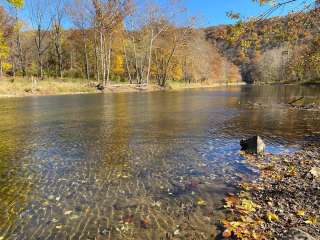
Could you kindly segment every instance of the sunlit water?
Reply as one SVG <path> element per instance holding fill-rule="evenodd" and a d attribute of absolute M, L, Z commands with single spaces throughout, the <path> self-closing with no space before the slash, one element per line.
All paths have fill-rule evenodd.
<path fill-rule="evenodd" d="M 258 133 L 266 140 L 269 152 L 295 151 L 303 142 L 319 137 L 320 131 L 320 113 L 311 111 L 292 110 L 277 105 L 303 95 L 310 99 L 319 97 L 320 89 L 291 87 L 254 87 L 244 86 L 240 87 L 172 92 L 137 93 L 106 95 L 85 95 L 0 99 L 0 239 L 212 239 L 216 234 L 216 224 L 223 215 L 221 200 L 226 192 L 233 191 L 233 186 L 240 178 L 254 176 L 255 171 L 247 166 L 239 154 L 239 139 Z M 251 101 L 270 105 L 266 107 L 252 107 Z"/>

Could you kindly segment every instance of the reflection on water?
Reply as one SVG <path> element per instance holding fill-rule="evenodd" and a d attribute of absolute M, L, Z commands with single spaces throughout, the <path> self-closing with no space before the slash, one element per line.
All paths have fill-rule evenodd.
<path fill-rule="evenodd" d="M 274 103 L 285 102 L 297 96 L 303 95 L 311 99 L 318 95 L 319 89 L 288 87 L 245 87 L 221 89 L 158 93 L 43 97 L 0 100 L 0 238 L 9 239 L 191 239 L 207 239 L 216 234 L 215 225 L 223 213 L 220 209 L 222 205 L 221 200 L 225 192 L 232 191 L 231 184 L 243 177 L 255 174 L 244 163 L 239 154 L 239 139 L 250 134 L 261 134 L 267 141 L 269 151 L 282 151 L 295 148 L 296 144 L 303 142 L 307 137 L 318 136 L 320 129 L 319 113 L 285 109 Z M 252 108 L 247 102 L 271 103 L 270 107 Z"/>

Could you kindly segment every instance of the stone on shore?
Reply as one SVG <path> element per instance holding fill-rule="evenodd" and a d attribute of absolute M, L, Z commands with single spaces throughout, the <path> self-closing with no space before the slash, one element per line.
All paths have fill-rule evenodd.
<path fill-rule="evenodd" d="M 248 152 L 246 153 L 257 154 L 262 154 L 265 152 L 265 148 L 266 146 L 261 137 L 259 136 L 255 136 L 248 139 L 244 139 L 240 141 L 241 149 L 243 151 Z"/>
<path fill-rule="evenodd" d="M 106 88 L 102 85 L 104 84 L 98 83 L 100 84 L 96 85 L 97 90 L 102 91 Z"/>

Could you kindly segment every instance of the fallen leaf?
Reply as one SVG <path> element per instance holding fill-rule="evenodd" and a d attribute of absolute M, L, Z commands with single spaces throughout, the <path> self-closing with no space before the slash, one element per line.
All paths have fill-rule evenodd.
<path fill-rule="evenodd" d="M 159 201 L 154 201 L 151 205 L 154 207 L 159 207 L 160 209 L 161 205 L 161 202 Z"/>
<path fill-rule="evenodd" d="M 297 215 L 301 217 L 305 215 L 305 211 L 303 210 L 298 210 L 296 213 Z"/>
<path fill-rule="evenodd" d="M 312 225 L 317 224 L 318 220 L 316 216 L 311 216 L 313 217 L 309 217 L 305 222 L 305 223 L 310 224 Z"/>
<path fill-rule="evenodd" d="M 72 220 L 78 219 L 80 217 L 77 215 L 73 215 L 69 218 Z"/>
<path fill-rule="evenodd" d="M 268 171 L 272 171 L 276 168 L 275 167 L 274 165 L 268 165 L 264 166 L 261 170 Z"/>
<path fill-rule="evenodd" d="M 126 215 L 122 217 L 122 222 L 126 224 L 130 224 L 133 223 L 134 219 L 134 215 L 130 214 Z"/>
<path fill-rule="evenodd" d="M 62 227 L 62 225 L 58 225 L 57 227 L 56 225 L 56 229 L 61 229 Z"/>
<path fill-rule="evenodd" d="M 197 201 L 197 205 L 200 206 L 205 206 L 207 204 L 206 201 L 202 200 L 204 199 L 200 199 Z"/>
<path fill-rule="evenodd" d="M 224 231 L 222 235 L 224 238 L 228 238 L 231 237 L 232 233 L 229 229 L 228 229 L 224 230 Z"/>
<path fill-rule="evenodd" d="M 150 226 L 150 222 L 148 220 L 142 219 L 141 221 L 140 219 L 140 224 L 141 228 L 146 229 Z"/>
<path fill-rule="evenodd" d="M 279 218 L 276 214 L 269 212 L 267 212 L 266 217 L 269 222 L 274 222 L 279 220 Z"/>
<path fill-rule="evenodd" d="M 236 207 L 243 211 L 248 212 L 255 212 L 257 207 L 258 208 L 262 207 L 256 204 L 252 201 L 249 199 L 241 199 L 241 204 L 238 206 Z"/>
<path fill-rule="evenodd" d="M 239 198 L 250 198 L 250 193 L 249 192 L 241 191 L 239 194 Z"/>
<path fill-rule="evenodd" d="M 54 195 L 50 195 L 48 198 L 49 200 L 53 200 L 55 198 Z"/>
<path fill-rule="evenodd" d="M 290 166 L 288 169 L 288 173 L 286 174 L 289 176 L 293 176 L 291 177 L 296 176 L 296 167 L 294 166 Z"/>
<path fill-rule="evenodd" d="M 64 215 L 69 215 L 73 212 L 71 211 L 66 211 L 65 210 Z"/>
<path fill-rule="evenodd" d="M 227 196 L 225 199 L 226 205 L 223 207 L 228 208 L 232 208 L 236 206 L 239 202 L 239 198 L 233 195 L 229 195 L 231 196 Z"/>

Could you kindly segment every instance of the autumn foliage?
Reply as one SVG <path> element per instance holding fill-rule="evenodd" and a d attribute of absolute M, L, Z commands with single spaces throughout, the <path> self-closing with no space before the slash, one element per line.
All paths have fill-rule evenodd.
<path fill-rule="evenodd" d="M 319 51 L 319 42 L 318 38 L 319 34 L 320 11 L 319 7 L 312 10 L 292 13 L 284 17 L 275 17 L 264 19 L 250 19 L 247 21 L 240 21 L 231 26 L 221 26 L 207 29 L 207 35 L 216 47 L 234 63 L 241 68 L 243 79 L 248 82 L 288 82 L 305 81 L 315 79 L 319 79 L 318 59 Z"/>
<path fill-rule="evenodd" d="M 186 18 L 183 23 L 180 16 L 184 13 L 179 3 L 168 2 L 171 11 L 166 10 L 168 5 L 163 6 L 147 2 L 134 3 L 130 0 L 94 0 L 90 1 L 80 0 L 65 1 L 59 0 L 52 3 L 48 1 L 31 0 L 27 3 L 30 9 L 30 25 L 19 19 L 18 15 L 12 16 L 2 8 L 0 14 L 0 20 L 5 19 L 0 28 L 0 64 L 2 74 L 27 77 L 34 76 L 42 79 L 50 77 L 61 78 L 84 78 L 89 81 L 106 85 L 112 83 L 126 82 L 132 84 L 147 84 L 152 83 L 165 87 L 170 80 L 183 83 L 199 83 L 210 84 L 220 82 L 224 83 L 242 81 L 238 67 L 221 54 L 206 38 L 205 31 L 196 29 L 193 18 Z M 24 1 L 8 1 L 15 7 L 17 14 Z M 67 21 L 69 27 L 65 27 Z"/>

